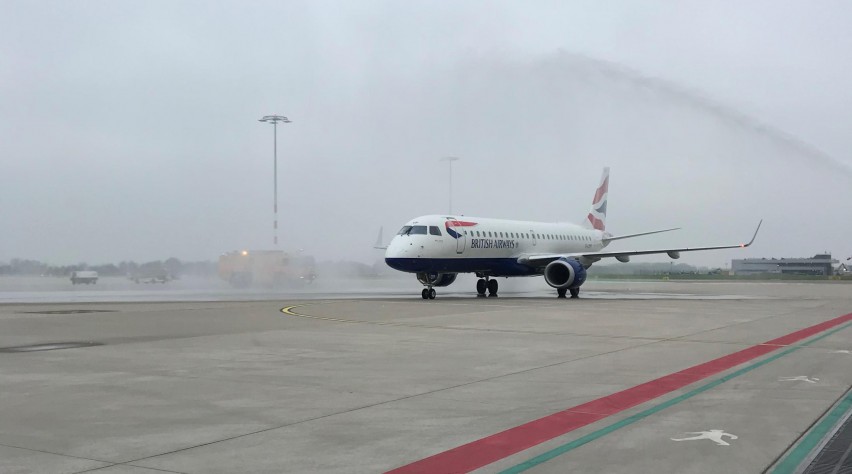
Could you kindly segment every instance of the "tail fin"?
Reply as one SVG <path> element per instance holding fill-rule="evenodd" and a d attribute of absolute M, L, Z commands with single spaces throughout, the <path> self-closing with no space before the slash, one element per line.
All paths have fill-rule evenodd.
<path fill-rule="evenodd" d="M 584 223 L 587 227 L 602 231 L 605 230 L 606 215 L 608 195 L 609 177 L 609 167 L 604 167 L 600 184 L 596 191 L 587 219 Z"/>
<path fill-rule="evenodd" d="M 384 245 L 383 244 L 383 225 L 379 230 L 376 242 L 373 248 L 376 249 L 380 249 L 385 250 L 389 247 Z"/>

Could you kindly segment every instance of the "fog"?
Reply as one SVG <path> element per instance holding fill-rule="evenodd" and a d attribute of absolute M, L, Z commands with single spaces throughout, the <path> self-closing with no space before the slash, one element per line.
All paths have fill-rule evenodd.
<path fill-rule="evenodd" d="M 283 114 L 293 121 L 277 129 L 281 247 L 330 260 L 377 261 L 382 253 L 371 248 L 381 225 L 387 238 L 413 216 L 448 212 L 448 166 L 440 157 L 461 157 L 453 166 L 453 211 L 460 214 L 517 219 L 580 222 L 587 212 L 603 166 L 612 167 L 607 229 L 616 235 L 679 226 L 681 231 L 617 243 L 619 249 L 737 243 L 749 239 L 759 219 L 765 221 L 756 245 L 749 249 L 683 255 L 684 262 L 718 267 L 735 257 L 809 256 L 826 250 L 841 258 L 852 255 L 852 138 L 847 129 L 852 120 L 852 7 L 846 3 L 671 3 L 523 2 L 32 2 L 0 3 L 0 261 L 18 257 L 62 263 L 165 259 L 212 260 L 226 250 L 272 248 L 272 127 L 257 121 L 263 114 Z"/>

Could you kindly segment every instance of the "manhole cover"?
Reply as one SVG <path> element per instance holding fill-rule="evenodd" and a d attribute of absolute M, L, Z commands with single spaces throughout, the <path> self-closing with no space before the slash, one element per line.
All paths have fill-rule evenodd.
<path fill-rule="evenodd" d="M 29 352 L 46 351 L 66 349 L 90 347 L 103 345 L 102 343 L 94 342 L 60 342 L 58 343 L 46 343 L 12 347 L 0 348 L 0 353 L 10 353 Z"/>
<path fill-rule="evenodd" d="M 105 310 L 83 309 L 76 309 L 74 310 L 62 310 L 40 311 L 27 311 L 19 312 L 19 314 L 57 314 L 55 315 L 64 314 L 74 314 L 95 313 L 116 312 L 116 310 Z"/>

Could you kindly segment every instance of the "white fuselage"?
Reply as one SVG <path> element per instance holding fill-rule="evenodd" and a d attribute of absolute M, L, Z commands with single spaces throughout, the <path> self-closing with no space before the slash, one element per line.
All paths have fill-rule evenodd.
<path fill-rule="evenodd" d="M 408 222 L 389 244 L 385 257 L 387 264 L 397 270 L 416 273 L 458 273 L 473 272 L 493 276 L 521 276 L 542 274 L 540 270 L 517 262 L 526 255 L 559 254 L 600 251 L 605 245 L 602 241 L 607 235 L 603 232 L 568 223 L 551 223 L 483 218 L 478 217 L 430 215 L 419 217 Z"/>

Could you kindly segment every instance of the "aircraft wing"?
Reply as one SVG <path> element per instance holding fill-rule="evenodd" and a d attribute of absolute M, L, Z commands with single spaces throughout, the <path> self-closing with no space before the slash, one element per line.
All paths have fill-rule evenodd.
<path fill-rule="evenodd" d="M 670 228 L 668 229 L 658 230 L 647 232 L 638 233 L 616 236 L 603 237 L 602 242 L 607 242 L 641 236 L 649 235 L 677 230 L 681 228 Z"/>
<path fill-rule="evenodd" d="M 592 263 L 605 258 L 612 258 L 623 259 L 634 255 L 667 254 L 672 258 L 679 258 L 681 252 L 686 252 L 708 250 L 713 250 L 749 247 L 754 241 L 762 223 L 762 219 L 757 227 L 753 236 L 748 243 L 733 245 L 712 246 L 688 248 L 674 248 L 664 249 L 627 251 L 604 251 L 581 253 L 550 254 L 526 255 L 518 258 L 518 263 L 538 267 L 543 266 L 555 260 L 562 258 L 577 258 Z"/>

